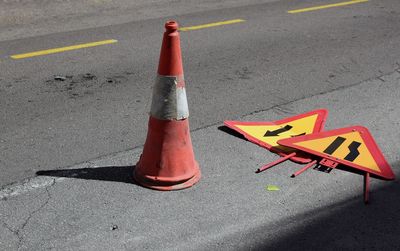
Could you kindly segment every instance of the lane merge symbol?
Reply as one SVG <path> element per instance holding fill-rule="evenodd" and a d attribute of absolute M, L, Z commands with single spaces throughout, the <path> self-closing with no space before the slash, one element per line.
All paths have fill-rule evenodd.
<path fill-rule="evenodd" d="M 350 150 L 349 154 L 343 159 L 352 162 L 358 157 L 360 153 L 358 150 L 359 146 L 360 148 L 361 143 L 356 141 L 352 141 L 348 147 L 349 151 Z M 339 136 L 322 152 L 329 154 L 333 154 L 346 140 L 347 139 Z"/>

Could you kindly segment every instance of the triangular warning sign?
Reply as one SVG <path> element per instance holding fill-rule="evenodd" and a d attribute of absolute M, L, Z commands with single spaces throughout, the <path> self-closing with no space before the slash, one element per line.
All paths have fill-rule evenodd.
<path fill-rule="evenodd" d="M 322 131 L 327 115 L 328 111 L 324 109 L 316 110 L 277 121 L 269 122 L 253 122 L 231 121 L 224 121 L 224 124 L 230 128 L 242 134 L 248 140 L 261 146 L 266 148 L 271 151 L 284 155 L 292 152 L 295 150 L 289 148 L 280 146 L 277 142 L 278 140 L 317 132 Z M 308 160 L 296 160 L 300 162 L 308 162 L 311 160 L 307 159 Z"/>
<path fill-rule="evenodd" d="M 394 179 L 395 177 L 393 172 L 367 128 L 360 126 L 354 126 L 352 127 L 337 129 L 299 137 L 279 140 L 278 143 L 283 146 L 294 148 L 305 152 L 314 155 L 351 167 L 367 172 L 386 179 Z"/>

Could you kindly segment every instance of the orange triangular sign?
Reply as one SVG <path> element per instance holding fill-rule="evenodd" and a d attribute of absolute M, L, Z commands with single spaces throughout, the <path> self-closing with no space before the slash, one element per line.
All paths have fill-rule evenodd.
<path fill-rule="evenodd" d="M 373 174 L 386 179 L 394 179 L 395 176 L 390 166 L 384 157 L 376 143 L 367 128 L 360 126 L 352 126 L 354 127 L 343 128 L 288 139 L 284 139 L 277 141 L 280 145 L 300 150 L 304 152 L 330 160 L 334 162 Z"/>
<path fill-rule="evenodd" d="M 280 146 L 277 142 L 282 139 L 319 132 L 323 129 L 324 123 L 326 119 L 328 111 L 324 109 L 317 110 L 276 121 L 268 122 L 253 122 L 231 121 L 224 121 L 224 124 L 228 127 L 242 134 L 246 139 L 281 155 L 284 155 L 292 152 L 295 150 L 289 148 Z M 309 162 L 309 159 L 305 160 L 297 159 L 300 162 Z"/>

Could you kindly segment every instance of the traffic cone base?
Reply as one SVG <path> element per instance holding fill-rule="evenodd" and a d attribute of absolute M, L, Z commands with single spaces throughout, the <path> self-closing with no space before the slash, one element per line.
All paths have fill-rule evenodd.
<path fill-rule="evenodd" d="M 179 181 L 182 183 L 177 183 L 162 181 L 156 177 L 151 177 L 144 175 L 137 174 L 137 172 L 134 173 L 134 179 L 139 185 L 156 190 L 165 191 L 179 190 L 191 187 L 199 181 L 201 177 L 201 174 L 199 170 L 194 176 L 187 180 L 183 180 Z M 196 167 L 194 168 L 199 168 L 197 163 L 196 161 Z"/>
<path fill-rule="evenodd" d="M 141 185 L 158 190 L 177 190 L 186 188 L 191 186 L 199 180 L 201 175 L 197 161 L 195 161 L 190 135 L 188 120 L 160 120 L 150 116 L 149 121 L 147 137 L 143 151 L 139 161 L 136 166 L 134 173 L 135 180 Z"/>

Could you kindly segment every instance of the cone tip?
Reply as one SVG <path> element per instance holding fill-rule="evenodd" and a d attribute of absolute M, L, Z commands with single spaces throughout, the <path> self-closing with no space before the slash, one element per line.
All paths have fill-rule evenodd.
<path fill-rule="evenodd" d="M 177 22 L 173 20 L 169 20 L 171 21 L 167 21 L 165 24 L 165 27 L 167 32 L 173 32 L 177 30 L 178 30 L 179 26 Z"/>

